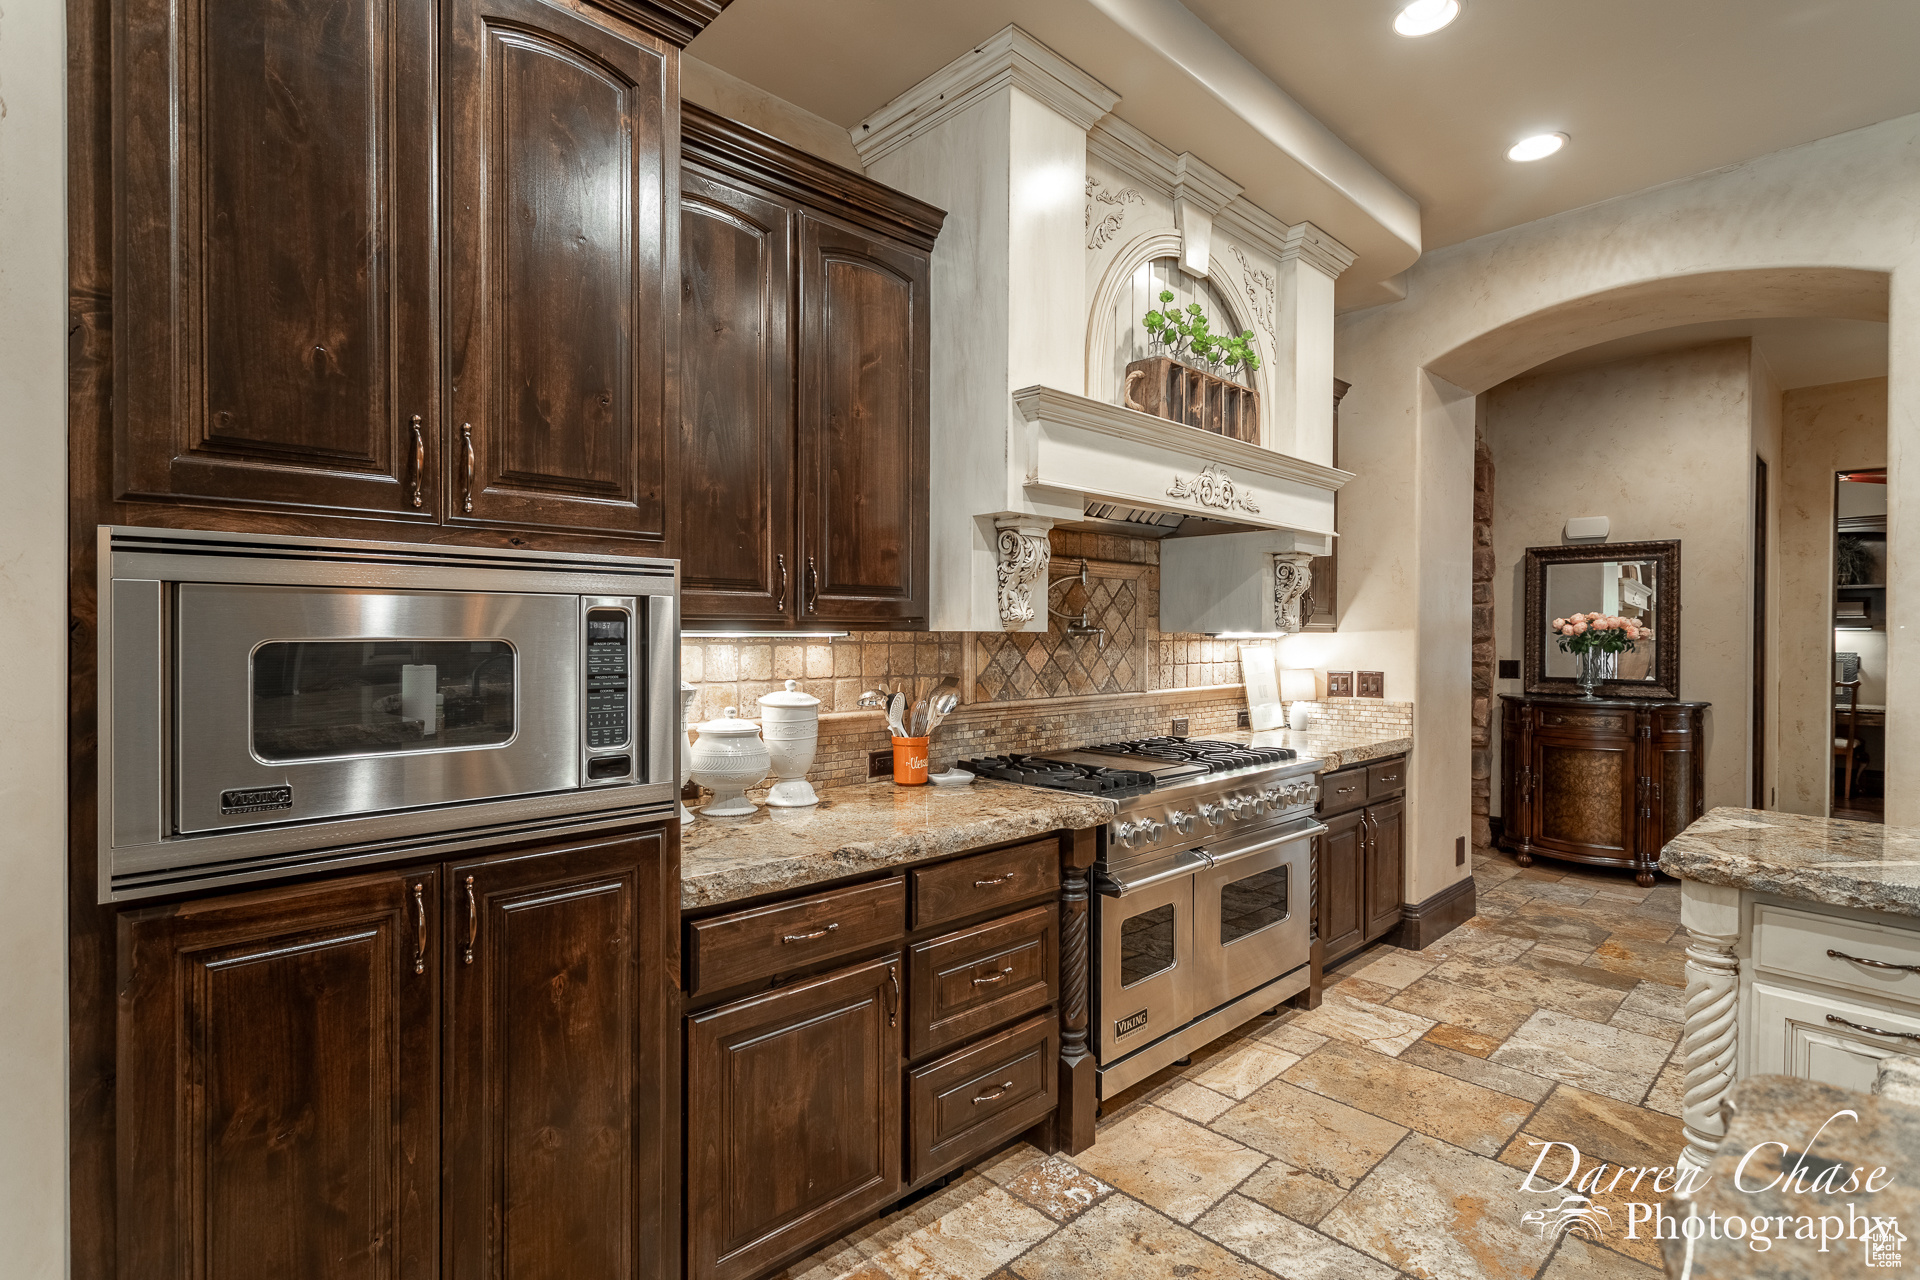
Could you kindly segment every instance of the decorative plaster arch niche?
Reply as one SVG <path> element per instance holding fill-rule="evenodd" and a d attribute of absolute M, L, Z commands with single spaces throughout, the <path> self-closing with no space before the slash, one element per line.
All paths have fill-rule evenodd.
<path fill-rule="evenodd" d="M 1118 335 L 1114 312 L 1137 271 L 1155 261 L 1170 258 L 1180 261 L 1184 237 L 1172 228 L 1142 234 L 1122 247 L 1113 258 L 1095 290 L 1087 325 L 1084 393 L 1090 398 L 1111 402 L 1119 371 L 1114 368 L 1113 354 Z M 1254 346 L 1261 359 L 1261 368 L 1254 372 L 1254 387 L 1265 405 L 1273 404 L 1271 353 L 1261 329 L 1248 313 L 1248 302 L 1226 285 L 1225 265 L 1219 257 L 1210 255 L 1207 280 L 1232 322 L 1232 332 L 1256 331 Z M 1262 411 L 1262 435 L 1268 431 L 1270 411 Z"/>

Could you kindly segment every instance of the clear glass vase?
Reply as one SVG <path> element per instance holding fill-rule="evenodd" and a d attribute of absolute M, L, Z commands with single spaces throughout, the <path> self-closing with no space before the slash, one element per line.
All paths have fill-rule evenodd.
<path fill-rule="evenodd" d="M 1580 667 L 1578 678 L 1582 696 L 1588 698 L 1598 698 L 1597 687 L 1602 681 L 1614 679 L 1617 673 L 1617 654 L 1595 648 L 1579 653 Z"/>

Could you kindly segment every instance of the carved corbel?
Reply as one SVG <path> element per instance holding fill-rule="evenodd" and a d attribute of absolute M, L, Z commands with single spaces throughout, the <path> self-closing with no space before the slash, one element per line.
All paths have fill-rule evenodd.
<path fill-rule="evenodd" d="M 1020 518 L 996 520 L 997 590 L 999 616 L 1004 630 L 1019 630 L 1036 617 L 1036 609 L 1032 592 L 1035 584 L 1046 582 L 1050 562 L 1049 521 Z"/>
<path fill-rule="evenodd" d="M 1303 627 L 1302 605 L 1311 584 L 1311 552 L 1276 552 L 1273 557 L 1273 593 L 1275 629 L 1285 633 L 1299 632 Z"/>

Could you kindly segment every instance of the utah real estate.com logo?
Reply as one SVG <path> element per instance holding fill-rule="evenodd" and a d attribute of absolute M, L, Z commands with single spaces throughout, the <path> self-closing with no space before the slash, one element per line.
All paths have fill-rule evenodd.
<path fill-rule="evenodd" d="M 1782 1240 L 1817 1242 L 1820 1253 L 1858 1240 L 1866 1267 L 1901 1268 L 1905 1236 L 1896 1217 L 1861 1212 L 1852 1199 L 1836 1203 L 1834 1197 L 1874 1194 L 1892 1183 L 1887 1168 L 1855 1166 L 1809 1154 L 1826 1127 L 1843 1116 L 1858 1122 L 1858 1113 L 1846 1109 L 1833 1115 L 1798 1152 L 1786 1142 L 1762 1142 L 1745 1152 L 1734 1170 L 1733 1186 L 1747 1196 L 1769 1195 L 1769 1208 L 1821 1196 L 1825 1213 L 1763 1212 L 1756 1201 L 1747 1213 L 1713 1211 L 1703 1217 L 1691 1203 L 1682 1217 L 1666 1211 L 1668 1196 L 1693 1197 L 1713 1180 L 1704 1172 L 1685 1165 L 1657 1166 L 1615 1165 L 1605 1161 L 1586 1163 L 1573 1143 L 1530 1141 L 1540 1151 L 1520 1184 L 1523 1191 L 1558 1197 L 1556 1203 L 1523 1213 L 1521 1220 L 1552 1239 L 1568 1233 L 1600 1244 L 1610 1230 L 1621 1230 L 1627 1240 L 1743 1240 L 1748 1249 L 1763 1253 Z M 1595 1198 L 1616 1193 L 1653 1197 L 1624 1200 L 1626 1221 L 1620 1225 Z M 1555 1148 L 1563 1148 L 1570 1162 L 1565 1176 L 1554 1182 L 1541 1171 Z"/>

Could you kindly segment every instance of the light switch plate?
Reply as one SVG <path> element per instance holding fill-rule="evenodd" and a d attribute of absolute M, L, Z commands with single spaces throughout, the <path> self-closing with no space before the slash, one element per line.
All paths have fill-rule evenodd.
<path fill-rule="evenodd" d="M 1190 735 L 1190 722 L 1189 717 L 1172 717 L 1170 727 L 1170 736 L 1180 739 L 1187 739 Z"/>
<path fill-rule="evenodd" d="M 1359 671 L 1357 675 L 1357 696 L 1369 698 L 1384 698 L 1384 673 L 1375 671 Z"/>
<path fill-rule="evenodd" d="M 1352 697 L 1354 693 L 1354 673 L 1350 671 L 1328 671 L 1327 676 L 1329 698 Z"/>
<path fill-rule="evenodd" d="M 891 777 L 893 772 L 893 751 L 889 748 L 869 752 L 868 780 Z"/>

